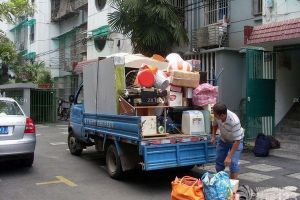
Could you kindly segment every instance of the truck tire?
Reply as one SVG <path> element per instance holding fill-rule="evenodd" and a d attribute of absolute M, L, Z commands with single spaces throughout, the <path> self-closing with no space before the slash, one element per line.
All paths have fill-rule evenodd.
<path fill-rule="evenodd" d="M 106 152 L 106 162 L 107 170 L 110 176 L 115 179 L 119 179 L 122 177 L 123 173 L 122 167 L 121 165 L 121 161 L 116 148 L 115 145 L 111 144 L 108 148 Z"/>
<path fill-rule="evenodd" d="M 81 155 L 82 151 L 83 151 L 83 147 L 80 141 L 71 133 L 69 133 L 68 138 L 68 146 L 71 154 L 74 155 L 78 156 Z"/>

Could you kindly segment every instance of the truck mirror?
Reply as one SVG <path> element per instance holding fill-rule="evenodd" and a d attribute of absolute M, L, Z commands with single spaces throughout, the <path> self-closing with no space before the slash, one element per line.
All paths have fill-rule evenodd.
<path fill-rule="evenodd" d="M 74 95 L 70 95 L 69 97 L 69 101 L 70 103 L 74 103 L 75 98 Z"/>

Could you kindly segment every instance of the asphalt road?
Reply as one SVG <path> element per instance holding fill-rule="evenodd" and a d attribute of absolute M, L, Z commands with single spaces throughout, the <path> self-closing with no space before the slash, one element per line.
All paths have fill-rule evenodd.
<path fill-rule="evenodd" d="M 150 199 L 163 200 L 170 199 L 171 186 L 170 184 L 176 175 L 183 176 L 182 172 L 169 171 L 161 171 L 148 173 L 136 172 L 128 175 L 124 180 L 118 181 L 110 178 L 106 170 L 104 157 L 100 155 L 92 148 L 87 149 L 80 157 L 73 156 L 69 153 L 67 145 L 67 126 L 65 124 L 37 126 L 37 143 L 35 155 L 35 161 L 32 168 L 21 168 L 18 162 L 0 163 L 0 200 L 82 200 L 113 200 L 117 199 L 128 200 L 141 199 L 146 200 Z"/>
<path fill-rule="evenodd" d="M 140 172 L 136 171 L 130 174 L 122 180 L 117 180 L 111 179 L 106 171 L 104 157 L 100 155 L 92 148 L 85 150 L 80 157 L 73 156 L 69 153 L 67 145 L 67 124 L 61 124 L 41 125 L 37 125 L 37 142 L 34 165 L 30 168 L 21 167 L 19 162 L 12 162 L 0 163 L 0 200 L 155 200 L 165 200 L 170 199 L 171 187 L 171 182 L 177 176 L 190 175 L 196 177 L 201 177 L 206 170 L 210 171 L 214 171 L 214 166 L 210 165 L 203 167 L 194 167 L 193 171 L 185 172 L 181 172 L 173 170 L 169 170 L 150 172 Z M 268 191 L 267 197 L 261 199 L 300 199 L 300 161 L 280 158 L 271 156 L 262 158 L 254 157 L 252 153 L 243 152 L 241 162 L 240 186 L 246 184 L 254 188 L 258 188 L 263 195 Z M 280 189 L 274 192 L 274 187 Z M 279 195 L 285 193 L 284 197 Z"/>

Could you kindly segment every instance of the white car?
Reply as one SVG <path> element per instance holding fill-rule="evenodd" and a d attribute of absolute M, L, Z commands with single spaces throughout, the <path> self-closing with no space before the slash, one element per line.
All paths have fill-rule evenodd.
<path fill-rule="evenodd" d="M 36 130 L 35 125 L 32 119 L 26 116 L 18 103 L 13 99 L 4 97 L 0 97 L 0 161 L 9 160 L 21 160 L 23 165 L 27 167 L 32 166 L 34 159 L 34 154 L 36 142 Z"/>

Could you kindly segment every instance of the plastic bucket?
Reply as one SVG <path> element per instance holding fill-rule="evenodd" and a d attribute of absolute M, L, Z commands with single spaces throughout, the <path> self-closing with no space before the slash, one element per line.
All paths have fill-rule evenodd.
<path fill-rule="evenodd" d="M 154 86 L 159 89 L 164 90 L 168 87 L 170 83 L 169 82 L 169 81 L 166 76 L 164 72 L 160 70 L 159 69 L 155 75 L 155 82 Z"/>
<path fill-rule="evenodd" d="M 138 82 L 142 87 L 146 87 L 149 88 L 153 86 L 154 82 L 154 76 L 150 69 L 145 69 L 138 72 L 137 76 Z"/>

